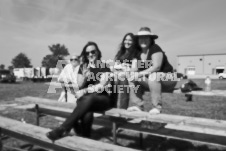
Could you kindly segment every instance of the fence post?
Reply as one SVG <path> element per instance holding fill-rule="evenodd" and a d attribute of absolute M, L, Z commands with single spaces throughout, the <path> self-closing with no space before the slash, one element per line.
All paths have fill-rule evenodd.
<path fill-rule="evenodd" d="M 40 118 L 39 108 L 38 104 L 35 105 L 36 117 L 36 125 L 39 126 L 39 116 Z"/>
<path fill-rule="evenodd" d="M 2 129 L 0 127 L 0 151 L 2 151 L 3 147 L 2 138 Z"/>
<path fill-rule="evenodd" d="M 112 131 L 113 135 L 113 143 L 116 144 L 117 142 L 117 131 L 116 133 L 117 129 L 117 125 L 116 122 L 113 122 L 113 128 L 112 129 L 113 133 Z"/>

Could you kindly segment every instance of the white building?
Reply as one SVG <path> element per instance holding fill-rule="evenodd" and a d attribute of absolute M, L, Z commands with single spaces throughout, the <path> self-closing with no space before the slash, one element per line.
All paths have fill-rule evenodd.
<path fill-rule="evenodd" d="M 13 71 L 14 75 L 19 79 L 24 77 L 25 76 L 24 72 L 24 68 L 14 68 Z"/>
<path fill-rule="evenodd" d="M 185 74 L 189 76 L 208 76 L 206 75 L 213 76 L 223 72 L 226 68 L 226 54 L 203 54 L 201 55 L 178 55 L 177 58 L 177 72 Z"/>

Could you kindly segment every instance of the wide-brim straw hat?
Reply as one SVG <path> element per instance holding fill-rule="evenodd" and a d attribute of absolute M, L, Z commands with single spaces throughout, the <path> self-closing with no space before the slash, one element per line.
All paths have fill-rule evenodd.
<path fill-rule="evenodd" d="M 141 27 L 136 36 L 139 36 L 137 37 L 142 36 L 149 36 L 153 39 L 157 39 L 158 37 L 158 36 L 151 32 L 150 28 L 148 27 Z"/>

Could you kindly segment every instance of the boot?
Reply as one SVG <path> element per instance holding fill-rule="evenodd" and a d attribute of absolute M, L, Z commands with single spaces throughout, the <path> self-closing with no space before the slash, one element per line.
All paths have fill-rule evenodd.
<path fill-rule="evenodd" d="M 62 138 L 67 131 L 64 127 L 58 127 L 53 130 L 47 133 L 46 134 L 47 137 L 54 142 L 56 140 Z"/>

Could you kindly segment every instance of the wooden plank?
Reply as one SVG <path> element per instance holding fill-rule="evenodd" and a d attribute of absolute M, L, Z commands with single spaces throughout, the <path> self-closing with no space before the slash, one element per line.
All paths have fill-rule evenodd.
<path fill-rule="evenodd" d="M 193 135 L 197 135 L 195 134 L 197 133 L 205 135 L 211 135 L 211 137 L 221 137 L 225 139 L 226 141 L 226 129 L 224 128 L 218 129 L 218 127 L 205 127 L 197 125 L 193 125 L 175 124 L 167 124 L 152 122 L 147 122 L 143 120 L 137 123 L 130 123 L 130 121 L 122 120 L 125 118 L 117 117 L 113 117 L 110 119 L 114 122 L 118 123 L 120 128 L 126 128 L 130 129 L 135 125 L 139 125 L 140 129 L 136 127 L 135 127 L 137 131 L 142 131 L 143 129 L 153 131 L 153 130 L 160 131 L 158 130 L 162 131 L 162 129 L 170 129 L 171 132 L 168 133 L 170 133 L 176 131 L 180 132 L 184 131 L 189 133 Z M 192 139 L 192 137 L 189 138 Z M 140 130 L 141 128 L 142 130 Z"/>
<path fill-rule="evenodd" d="M 52 106 L 57 107 L 61 107 L 65 108 L 74 109 L 76 105 L 77 104 L 72 103 L 68 103 L 58 102 L 55 100 L 48 99 L 35 97 L 27 96 L 26 97 L 16 98 L 15 97 L 15 101 L 24 102 L 22 103 L 31 104 L 40 104 Z"/>
<path fill-rule="evenodd" d="M 57 107 L 46 105 L 41 104 L 37 105 L 39 106 L 39 112 L 42 113 L 43 113 L 47 115 L 62 117 L 67 118 L 73 111 L 73 109 L 65 108 L 61 107 Z M 28 104 L 26 105 L 22 105 L 14 107 L 14 108 L 18 109 L 29 110 L 27 111 L 35 112 L 35 104 Z M 94 117 L 99 117 L 104 115 L 100 113 L 94 113 Z"/>
<path fill-rule="evenodd" d="M 114 109 L 109 110 L 105 112 L 105 115 L 117 117 L 130 118 L 134 119 L 135 118 L 140 118 L 142 120 L 150 121 L 154 122 L 165 123 L 172 123 L 177 124 L 190 118 L 191 117 L 175 115 L 163 114 L 151 115 L 147 112 L 138 111 L 130 112 L 126 110 L 122 109 L 118 109 L 114 108 Z"/>
<path fill-rule="evenodd" d="M 167 137 L 171 137 L 179 139 L 193 141 L 193 139 L 197 141 L 210 143 L 211 144 L 221 144 L 226 145 L 226 125 L 225 121 L 219 120 L 215 120 L 200 118 L 189 117 L 181 116 L 169 115 L 165 114 L 151 115 L 149 113 L 145 112 L 131 112 L 121 109 L 112 109 L 104 113 L 112 118 L 113 116 L 112 120 L 123 125 L 119 127 L 122 127 L 126 129 L 132 129 L 136 131 L 143 132 L 141 131 L 157 135 L 161 135 Z M 154 128 L 150 129 L 142 127 L 142 123 L 139 127 L 132 127 L 137 124 L 134 124 L 130 123 L 126 126 L 122 124 L 123 120 L 121 119 L 126 119 L 130 118 L 135 119 L 140 119 L 141 123 L 145 121 L 149 121 L 153 123 L 148 123 L 148 127 Z M 151 126 L 155 124 L 156 123 L 154 122 L 165 123 L 165 125 L 158 125 L 156 130 L 156 126 Z M 222 142 L 218 140 L 220 140 L 225 140 Z M 179 134 L 182 133 L 183 135 Z M 124 123 L 125 125 L 125 120 Z"/>
<path fill-rule="evenodd" d="M 8 104 L 0 104 L 0 107 L 10 107 L 17 106 L 17 104 L 15 103 L 10 103 Z"/>
<path fill-rule="evenodd" d="M 55 107 L 46 105 L 41 105 L 43 104 L 39 105 L 39 113 L 42 113 L 48 115 L 62 117 L 66 118 L 67 117 L 72 113 L 73 109 L 63 108 L 59 107 Z M 23 105 L 15 107 L 17 109 L 21 109 L 33 112 L 36 112 L 35 105 L 36 104 L 26 104 L 28 105 Z"/>
<path fill-rule="evenodd" d="M 225 133 L 220 133 L 222 132 L 226 129 L 226 121 L 218 120 L 207 119 L 201 118 L 197 118 L 185 116 L 172 115 L 166 114 L 150 115 L 149 113 L 145 112 L 129 112 L 125 110 L 121 109 L 112 109 L 108 111 L 107 110 L 106 115 L 117 117 L 119 117 L 137 119 L 154 122 L 165 123 L 169 124 L 186 125 L 190 127 L 199 127 L 196 129 L 200 130 L 200 133 L 214 134 L 218 134 L 225 135 Z M 40 112 L 49 115 L 67 118 L 70 114 L 74 110 L 65 108 L 59 107 L 54 107 L 40 104 L 39 107 Z M 27 110 L 29 110 L 34 112 L 35 111 L 32 105 L 23 106 L 26 108 L 31 108 Z M 210 129 L 208 130 L 210 131 L 202 130 L 201 127 L 203 127 L 203 129 Z M 176 129 L 177 127 L 176 125 L 175 127 L 171 127 L 172 130 L 172 128 Z M 20 106 L 16 108 L 21 108 L 21 106 Z M 179 128 L 178 126 L 178 130 L 182 130 Z M 197 132 L 197 130 L 194 131 Z"/>
<path fill-rule="evenodd" d="M 187 132 L 185 131 L 178 131 L 178 130 L 162 128 L 158 129 L 152 129 L 154 130 L 142 128 L 143 127 L 139 124 L 135 124 L 127 123 L 129 124 L 122 125 L 118 128 L 132 131 L 145 133 L 149 135 L 164 137 L 178 140 L 182 140 L 187 141 L 192 143 L 196 143 L 204 145 L 209 145 L 212 147 L 216 146 L 214 147 L 220 148 L 225 150 L 226 148 L 226 138 L 221 136 L 216 136 L 204 134 Z"/>
<path fill-rule="evenodd" d="M 36 97 L 26 96 L 27 97 L 15 98 L 15 101 L 21 102 L 27 104 L 35 104 L 49 106 L 49 107 L 52 106 L 55 108 L 59 107 L 60 108 L 74 109 L 76 106 L 77 105 L 73 103 L 59 102 L 58 102 L 55 100 L 48 99 Z M 104 114 L 104 112 L 96 112 L 99 114 Z"/>
<path fill-rule="evenodd" d="M 10 119 L 3 117 L 0 116 L 0 122 L 1 120 L 0 126 L 2 130 L 2 134 L 3 133 L 12 137 L 17 138 L 21 140 L 30 142 L 45 148 L 52 149 L 58 151 L 72 151 L 77 150 L 88 151 L 92 150 L 93 151 L 116 151 L 120 150 L 131 151 L 135 151 L 135 149 L 132 149 L 118 146 L 101 142 L 84 138 L 75 136 L 71 137 L 72 136 L 68 136 L 58 140 L 53 143 L 44 135 L 50 130 L 40 127 L 29 124 L 25 124 L 15 120 Z"/>
<path fill-rule="evenodd" d="M 121 109 L 112 109 L 108 111 L 105 114 L 112 117 L 128 119 L 140 119 L 140 121 L 149 121 L 154 122 L 165 123 L 170 126 L 165 128 L 167 128 L 171 130 L 171 131 L 167 132 L 163 131 L 165 132 L 161 135 L 168 135 L 168 133 L 172 133 L 172 131 L 178 131 L 180 132 L 185 131 L 187 134 L 190 129 L 190 131 L 192 136 L 196 133 L 205 133 L 201 135 L 216 135 L 220 134 L 225 135 L 225 131 L 224 130 L 226 126 L 226 121 L 218 120 L 214 120 L 201 118 L 197 118 L 185 116 L 173 115 L 164 114 L 152 115 L 146 112 L 129 112 L 125 110 Z M 216 137 L 211 136 L 206 140 L 212 140 L 207 142 L 211 143 L 211 141 L 215 141 Z M 171 136 L 173 137 L 182 136 L 178 134 L 175 135 L 177 136 Z M 183 126 L 177 126 L 179 125 L 185 125 Z M 196 127 L 193 130 L 192 127 Z M 201 129 L 203 128 L 207 129 L 205 130 Z M 156 135 L 160 135 L 162 134 L 154 134 Z M 221 139 L 225 139 L 224 137 Z"/>
<path fill-rule="evenodd" d="M 186 125 L 184 124 L 167 124 L 165 127 L 165 128 L 177 130 L 191 132 L 193 132 L 207 134 L 219 136 L 224 136 L 225 142 L 226 140 L 226 128 L 219 128 L 221 129 L 215 127 L 211 127 L 205 126 L 205 128 L 202 124 L 201 126 L 199 125 L 193 125 L 195 124 L 191 125 L 187 124 Z"/>
<path fill-rule="evenodd" d="M 193 125 L 206 127 L 213 128 L 222 129 L 226 129 L 226 121 L 222 120 L 220 120 L 208 119 L 204 118 L 190 117 L 190 118 L 184 121 L 180 124 L 189 125 Z"/>
<path fill-rule="evenodd" d="M 39 104 L 39 113 L 43 114 L 48 115 L 59 117 L 66 118 L 72 113 L 73 109 L 63 108 L 59 107 L 55 107 L 41 104 L 40 106 Z M 110 122 L 108 117 L 107 116 L 103 116 L 103 114 L 98 113 L 94 113 L 94 123 L 92 124 L 99 125 L 103 125 L 110 128 L 112 127 L 112 123 Z M 17 106 L 14 108 L 19 109 L 21 109 L 33 112 L 36 112 L 35 108 L 35 104 L 28 104 L 26 105 Z"/>
<path fill-rule="evenodd" d="M 115 109 L 115 108 L 105 112 L 105 115 L 116 117 L 119 117 L 136 119 L 136 118 L 147 121 L 163 123 L 170 124 L 179 124 L 190 125 L 194 125 L 212 128 L 226 129 L 226 121 L 220 120 L 216 120 L 210 119 L 200 118 L 185 116 L 177 115 L 163 114 L 151 115 L 147 112 L 138 111 L 132 112 L 122 109 Z"/>
<path fill-rule="evenodd" d="M 172 93 L 181 94 L 189 94 L 193 95 L 206 96 L 217 96 L 226 97 L 226 90 L 213 90 L 209 92 L 203 91 L 194 91 L 186 93 L 182 93 L 180 89 L 176 90 Z"/>

